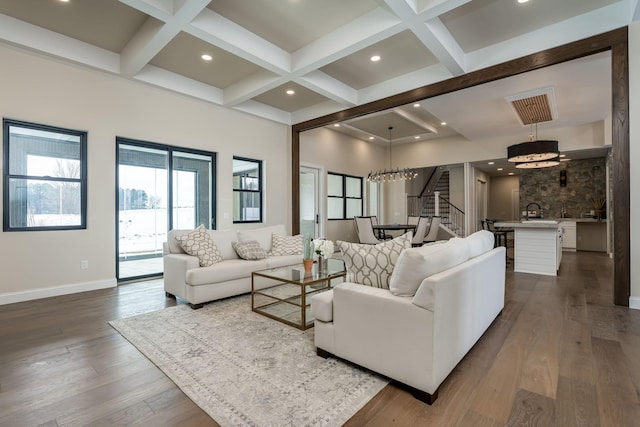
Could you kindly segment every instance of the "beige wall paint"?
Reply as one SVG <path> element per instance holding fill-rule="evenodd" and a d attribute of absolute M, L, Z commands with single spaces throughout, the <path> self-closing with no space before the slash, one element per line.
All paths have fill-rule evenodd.
<path fill-rule="evenodd" d="M 0 269 L 2 276 L 0 283 L 0 303 L 115 285 L 115 137 L 120 136 L 154 142 L 217 152 L 217 223 L 219 229 L 236 228 L 232 222 L 232 156 L 237 155 L 263 160 L 265 165 L 266 205 L 265 224 L 284 223 L 290 229 L 291 214 L 290 131 L 286 126 L 150 86 L 79 66 L 72 65 L 6 45 L 0 45 L 0 115 L 7 118 L 88 131 L 88 208 L 87 229 L 75 231 L 27 232 L 5 232 L 0 234 Z M 80 270 L 80 259 L 89 260 L 89 270 Z"/>
<path fill-rule="evenodd" d="M 512 197 L 513 191 L 519 189 L 519 178 L 516 176 L 497 176 L 495 177 L 490 177 L 490 182 L 487 215 L 490 218 L 494 218 L 504 220 L 514 220 L 519 218 L 512 216 Z"/>
<path fill-rule="evenodd" d="M 326 188 L 326 171 L 365 177 L 370 171 L 384 168 L 383 162 L 385 158 L 385 149 L 379 145 L 365 142 L 325 128 L 319 128 L 314 130 L 301 133 L 300 138 L 300 163 L 318 166 L 325 168 L 325 176 L 321 178 L 324 183 L 322 187 Z M 332 240 L 358 241 L 354 224 L 352 220 L 333 220 L 324 222 L 325 238 Z M 324 208 L 324 216 L 326 219 L 326 202 Z M 368 201 L 365 196 L 365 212 Z M 383 198 L 380 205 L 385 206 Z"/>
<path fill-rule="evenodd" d="M 640 225 L 634 221 L 640 219 L 640 23 L 633 23 L 629 28 L 629 55 L 630 105 L 630 145 L 629 149 L 630 175 L 630 214 L 631 220 L 629 225 L 630 229 L 630 257 L 631 273 L 630 306 L 640 310 L 640 266 L 637 262 L 640 258 Z"/>

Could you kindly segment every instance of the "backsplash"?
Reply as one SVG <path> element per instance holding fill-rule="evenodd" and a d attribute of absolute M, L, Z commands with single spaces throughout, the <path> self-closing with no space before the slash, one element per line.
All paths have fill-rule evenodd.
<path fill-rule="evenodd" d="M 606 198 L 606 169 L 605 158 L 594 158 L 562 162 L 560 166 L 539 169 L 521 170 L 519 183 L 520 195 L 520 212 L 524 211 L 528 203 L 535 202 L 540 204 L 543 208 L 545 218 L 561 218 L 561 204 L 564 203 L 565 210 L 570 218 L 582 218 L 583 214 L 595 209 L 591 198 Z M 560 186 L 560 170 L 566 170 L 567 183 L 565 187 Z"/>

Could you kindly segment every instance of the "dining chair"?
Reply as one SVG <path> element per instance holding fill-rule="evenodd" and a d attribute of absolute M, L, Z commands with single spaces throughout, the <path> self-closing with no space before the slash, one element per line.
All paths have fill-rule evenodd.
<path fill-rule="evenodd" d="M 429 227 L 429 217 L 418 217 L 418 221 L 416 226 L 414 235 L 412 239 L 412 246 L 415 247 L 422 246 L 424 242 L 423 242 L 427 234 Z"/>
<path fill-rule="evenodd" d="M 373 230 L 373 225 L 371 217 L 354 217 L 354 221 L 358 237 L 360 243 L 371 244 L 375 244 L 382 242 L 376 238 Z"/>
<path fill-rule="evenodd" d="M 441 221 L 441 217 L 439 216 L 433 216 L 430 224 L 429 229 L 424 239 L 424 242 L 430 243 L 431 242 L 435 242 L 437 239 Z"/>
<path fill-rule="evenodd" d="M 407 224 L 410 225 L 417 225 L 419 222 L 420 216 L 416 216 L 410 215 L 407 218 Z"/>

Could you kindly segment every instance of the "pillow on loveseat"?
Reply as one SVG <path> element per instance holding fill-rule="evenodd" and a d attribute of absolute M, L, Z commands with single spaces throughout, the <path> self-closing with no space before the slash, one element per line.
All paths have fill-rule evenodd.
<path fill-rule="evenodd" d="M 175 237 L 180 245 L 187 254 L 198 257 L 200 267 L 208 267 L 218 262 L 222 261 L 222 256 L 204 225 L 201 225 L 192 231 Z"/>
<path fill-rule="evenodd" d="M 469 259 L 469 246 L 465 239 L 459 238 L 452 238 L 447 243 L 408 249 L 402 252 L 399 257 L 390 279 L 390 284 L 389 288 L 391 293 L 398 296 L 414 296 L 418 288 L 424 279 L 430 276 L 450 268 L 463 262 Z"/>
<path fill-rule="evenodd" d="M 241 242 L 233 242 L 232 246 L 236 252 L 239 257 L 245 260 L 256 260 L 263 259 L 267 257 L 267 255 L 265 251 L 255 239 L 251 241 Z"/>
<path fill-rule="evenodd" d="M 284 236 L 273 233 L 272 238 L 271 250 L 270 255 L 274 256 L 293 255 L 303 255 L 304 236 L 300 234 L 292 236 Z"/>
<path fill-rule="evenodd" d="M 402 251 L 411 248 L 412 233 L 409 232 L 388 241 L 374 245 L 353 243 L 338 241 L 336 243 L 342 254 L 347 273 L 346 280 L 356 283 L 379 288 L 389 289 L 389 279 L 393 271 L 397 261 Z"/>

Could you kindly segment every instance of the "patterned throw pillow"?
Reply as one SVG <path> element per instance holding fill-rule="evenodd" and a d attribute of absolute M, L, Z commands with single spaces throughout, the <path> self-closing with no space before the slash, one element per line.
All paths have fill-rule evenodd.
<path fill-rule="evenodd" d="M 402 251 L 411 247 L 412 233 L 408 232 L 400 236 L 388 241 L 374 245 L 353 243 L 337 241 L 337 245 L 341 252 L 346 267 L 347 273 L 346 280 L 351 282 L 374 287 L 389 289 L 389 280 L 393 271 L 396 262 Z"/>
<path fill-rule="evenodd" d="M 218 262 L 222 261 L 222 256 L 204 225 L 201 225 L 193 231 L 182 235 L 176 236 L 176 239 L 185 252 L 190 255 L 198 257 L 200 266 L 205 267 L 210 266 Z"/>
<path fill-rule="evenodd" d="M 257 260 L 266 258 L 267 255 L 265 251 L 255 239 L 250 241 L 240 242 L 233 242 L 232 245 L 234 249 L 240 258 L 247 260 Z"/>
<path fill-rule="evenodd" d="M 303 255 L 304 236 L 301 234 L 293 236 L 281 236 L 274 233 L 272 236 L 272 245 L 271 254 L 272 256 L 291 255 Z"/>

